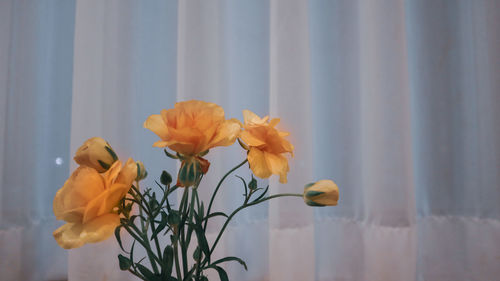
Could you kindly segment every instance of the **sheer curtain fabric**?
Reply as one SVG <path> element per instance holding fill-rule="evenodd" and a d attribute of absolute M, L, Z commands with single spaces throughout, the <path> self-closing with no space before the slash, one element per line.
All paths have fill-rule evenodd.
<path fill-rule="evenodd" d="M 50 212 L 53 195 L 74 168 L 71 158 L 78 146 L 91 135 L 107 138 L 121 157 L 143 160 L 149 171 L 149 187 L 164 168 L 173 172 L 177 164 L 167 160 L 160 149 L 150 147 L 157 136 L 142 128 L 143 120 L 180 100 L 197 99 L 218 103 L 226 109 L 226 116 L 240 118 L 243 108 L 282 119 L 281 128 L 289 131 L 297 152 L 291 162 L 288 185 L 280 185 L 273 177 L 269 182 L 272 192 L 301 192 L 303 184 L 325 178 L 335 179 L 340 188 L 339 207 L 310 209 L 297 198 L 272 201 L 241 213 L 230 226 L 215 255 L 238 255 L 248 262 L 248 273 L 237 264 L 226 264 L 231 280 L 273 281 L 392 280 L 492 280 L 500 275 L 500 78 L 500 2 L 492 0 L 465 1 L 406 0 L 358 1 L 285 0 L 225 1 L 113 1 L 87 0 L 65 1 L 27 1 L 0 0 L 0 257 L 0 273 L 5 280 L 135 280 L 118 269 L 116 255 L 120 252 L 114 239 L 67 252 L 58 248 L 50 234 L 59 224 Z M 218 178 L 246 157 L 237 145 L 227 149 L 214 149 L 208 158 L 213 164 L 200 190 L 203 199 L 208 197 Z M 229 178 L 214 207 L 221 210 L 233 210 L 241 199 L 238 178 Z M 209 238 L 214 240 L 219 224 L 209 226 Z M 248 178 L 250 171 L 242 169 L 235 173 Z"/>

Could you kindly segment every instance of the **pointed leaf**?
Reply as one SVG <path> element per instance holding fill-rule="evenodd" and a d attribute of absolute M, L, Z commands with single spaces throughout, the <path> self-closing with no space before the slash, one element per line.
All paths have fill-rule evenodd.
<path fill-rule="evenodd" d="M 210 265 L 215 265 L 221 263 L 229 261 L 236 261 L 240 263 L 246 269 L 244 270 L 248 270 L 246 263 L 241 259 L 237 257 L 231 256 L 217 260 Z"/>
<path fill-rule="evenodd" d="M 206 220 L 213 217 L 219 216 L 223 216 L 227 218 L 228 218 L 228 215 L 222 212 L 216 212 L 212 213 L 206 217 L 202 219 L 205 220 Z"/>
<path fill-rule="evenodd" d="M 168 220 L 166 213 L 162 212 L 161 215 L 161 220 L 158 226 L 155 230 L 151 237 L 151 241 L 155 239 L 160 232 L 167 226 Z"/>
<path fill-rule="evenodd" d="M 152 281 L 157 279 L 153 272 L 152 272 L 147 268 L 141 264 L 137 263 L 136 265 L 139 271 L 146 279 L 147 280 Z"/>
<path fill-rule="evenodd" d="M 222 268 L 218 266 L 214 266 L 213 268 L 218 272 L 220 280 L 223 281 L 229 281 L 228 276 L 225 270 Z"/>
<path fill-rule="evenodd" d="M 165 274 L 168 278 L 169 277 L 171 276 L 174 258 L 174 252 L 172 246 L 168 245 L 164 250 L 163 257 L 163 263 L 165 267 Z"/>
<path fill-rule="evenodd" d="M 118 255 L 119 262 L 119 266 L 121 270 L 125 271 L 129 269 L 130 268 L 132 264 L 131 260 L 124 256 L 120 254 L 121 255 Z"/>

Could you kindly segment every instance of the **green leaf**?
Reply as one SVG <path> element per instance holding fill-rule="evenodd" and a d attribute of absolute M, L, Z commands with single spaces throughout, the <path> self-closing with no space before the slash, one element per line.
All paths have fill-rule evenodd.
<path fill-rule="evenodd" d="M 325 193 L 326 192 L 318 191 L 307 191 L 305 195 L 307 197 L 312 197 L 320 195 Z"/>
<path fill-rule="evenodd" d="M 159 204 L 159 203 L 155 197 L 156 197 L 154 192 L 153 194 L 154 195 L 150 198 L 149 203 L 150 208 L 152 213 L 155 213 L 158 208 L 160 207 Z M 157 215 L 156 213 L 155 216 Z"/>
<path fill-rule="evenodd" d="M 124 250 L 121 239 L 120 232 L 121 226 L 117 226 L 115 229 L 114 233 L 117 241 L 122 251 L 123 251 L 127 253 L 128 253 L 128 252 Z"/>
<path fill-rule="evenodd" d="M 198 211 L 200 218 L 203 218 L 204 216 L 204 204 L 202 200 L 200 207 L 199 205 Z"/>
<path fill-rule="evenodd" d="M 259 200 L 265 196 L 269 188 L 269 184 L 264 191 L 254 200 L 251 202 L 255 202 Z"/>
<path fill-rule="evenodd" d="M 191 278 L 195 271 L 196 267 L 193 267 L 187 274 L 184 278 L 183 280 L 186 281 L 191 281 L 194 279 L 191 279 Z"/>
<path fill-rule="evenodd" d="M 202 219 L 205 220 L 206 220 L 213 217 L 219 216 L 223 216 L 227 218 L 228 218 L 228 215 L 222 212 L 215 212 L 213 213 L 212 213 L 204 218 Z"/>
<path fill-rule="evenodd" d="M 229 281 L 228 276 L 225 270 L 222 268 L 218 266 L 214 266 L 211 268 L 214 268 L 218 273 L 221 281 Z"/>
<path fill-rule="evenodd" d="M 177 242 L 178 238 L 178 236 L 176 235 L 170 235 L 170 239 L 172 244 L 175 244 Z"/>
<path fill-rule="evenodd" d="M 249 197 L 248 196 L 248 188 L 245 180 L 241 177 L 237 175 L 235 176 L 240 179 L 242 182 L 244 186 L 245 194 L 245 198 Z"/>
<path fill-rule="evenodd" d="M 168 245 L 164 250 L 163 257 L 163 263 L 165 267 L 164 269 L 165 271 L 165 276 L 170 277 L 172 272 L 173 265 L 174 259 L 174 251 L 172 247 L 173 246 Z"/>
<path fill-rule="evenodd" d="M 161 213 L 161 217 L 162 217 L 160 222 L 158 226 L 155 230 L 151 237 L 151 241 L 155 239 L 160 232 L 167 226 L 168 221 L 166 213 L 162 212 Z"/>
<path fill-rule="evenodd" d="M 229 261 L 236 261 L 240 263 L 246 269 L 244 270 L 248 270 L 246 263 L 241 259 L 237 257 L 231 256 L 230 256 L 218 260 L 212 263 L 211 266 L 221 263 Z"/>
<path fill-rule="evenodd" d="M 196 262 L 197 261 L 201 259 L 201 251 L 199 247 L 200 246 L 198 246 L 193 253 L 193 258 Z"/>
<path fill-rule="evenodd" d="M 171 225 L 179 225 L 181 219 L 179 214 L 178 211 L 172 210 L 168 215 L 168 223 Z"/>
<path fill-rule="evenodd" d="M 112 156 L 113 160 L 114 161 L 118 160 L 118 158 L 116 154 L 111 148 L 110 146 L 105 146 L 105 148 L 110 155 Z"/>
<path fill-rule="evenodd" d="M 315 184 L 314 182 L 312 183 L 306 184 L 304 187 L 304 189 L 306 189 L 310 187 Z"/>
<path fill-rule="evenodd" d="M 157 280 L 157 276 L 153 273 L 147 268 L 141 264 L 136 264 L 136 265 L 141 274 L 146 278 L 146 280 L 150 281 Z"/>
<path fill-rule="evenodd" d="M 165 152 L 166 156 L 172 159 L 178 159 L 178 157 L 173 154 L 169 153 L 166 148 L 165 150 L 164 148 L 164 154 Z"/>
<path fill-rule="evenodd" d="M 202 227 L 201 224 L 197 224 L 199 225 L 194 225 L 194 230 L 195 230 L 199 246 L 204 254 L 207 260 L 208 264 L 210 264 L 210 252 L 209 245 Z"/>
<path fill-rule="evenodd" d="M 164 170 L 161 175 L 160 180 L 160 181 L 162 184 L 167 186 L 167 185 L 171 184 L 172 180 L 172 176 L 166 171 Z"/>
<path fill-rule="evenodd" d="M 324 207 L 325 205 L 318 203 L 317 203 L 313 201 L 308 199 L 308 200 L 305 201 L 306 204 L 313 207 Z"/>
<path fill-rule="evenodd" d="M 121 255 L 118 255 L 119 262 L 119 266 L 121 270 L 125 271 L 129 269 L 130 268 L 132 264 L 131 260 L 124 256 L 120 254 Z"/>
<path fill-rule="evenodd" d="M 110 165 L 100 160 L 98 160 L 98 162 L 101 166 L 102 167 L 107 170 L 110 168 Z"/>

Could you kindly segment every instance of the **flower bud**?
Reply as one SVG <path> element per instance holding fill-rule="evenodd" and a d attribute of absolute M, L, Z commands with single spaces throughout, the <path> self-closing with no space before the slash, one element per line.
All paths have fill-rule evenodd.
<path fill-rule="evenodd" d="M 177 182 L 177 186 L 184 187 L 194 186 L 198 181 L 202 174 L 206 173 L 210 164 L 207 160 L 200 157 L 189 157 L 182 160 L 181 166 L 179 170 Z"/>
<path fill-rule="evenodd" d="M 116 154 L 108 143 L 103 139 L 99 137 L 93 137 L 84 142 L 84 143 L 77 151 L 74 158 L 75 162 L 83 166 L 87 166 L 93 168 L 99 172 L 102 173 L 108 170 L 111 166 L 118 158 Z"/>
<path fill-rule="evenodd" d="M 161 175 L 160 180 L 161 183 L 166 186 L 171 184 L 170 183 L 172 182 L 172 178 L 170 174 L 166 171 L 164 170 Z"/>
<path fill-rule="evenodd" d="M 333 181 L 329 180 L 321 180 L 314 183 L 307 184 L 304 188 L 303 198 L 306 204 L 310 206 L 333 206 L 337 205 L 337 202 L 339 198 L 339 192 L 338 187 Z"/>
<path fill-rule="evenodd" d="M 136 181 L 139 181 L 147 177 L 148 174 L 146 170 L 142 161 L 138 161 L 136 162 L 137 168 L 137 174 Z"/>
<path fill-rule="evenodd" d="M 257 188 L 257 180 L 253 177 L 253 173 L 252 175 L 252 178 L 248 185 L 248 186 L 250 190 L 256 190 Z"/>

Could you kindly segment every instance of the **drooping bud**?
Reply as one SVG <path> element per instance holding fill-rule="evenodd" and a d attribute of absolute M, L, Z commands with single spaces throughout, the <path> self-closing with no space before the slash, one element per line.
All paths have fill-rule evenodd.
<path fill-rule="evenodd" d="M 316 182 L 305 185 L 304 190 L 303 197 L 306 204 L 310 206 L 320 207 L 325 206 L 336 206 L 339 198 L 339 190 L 337 185 L 333 181 L 329 180 L 321 180 Z"/>
<path fill-rule="evenodd" d="M 108 170 L 111 166 L 118 158 L 116 154 L 108 143 L 103 139 L 99 137 L 93 137 L 84 142 L 84 143 L 77 151 L 74 158 L 75 162 L 81 165 L 86 166 L 93 168 L 99 172 L 102 173 Z"/>

